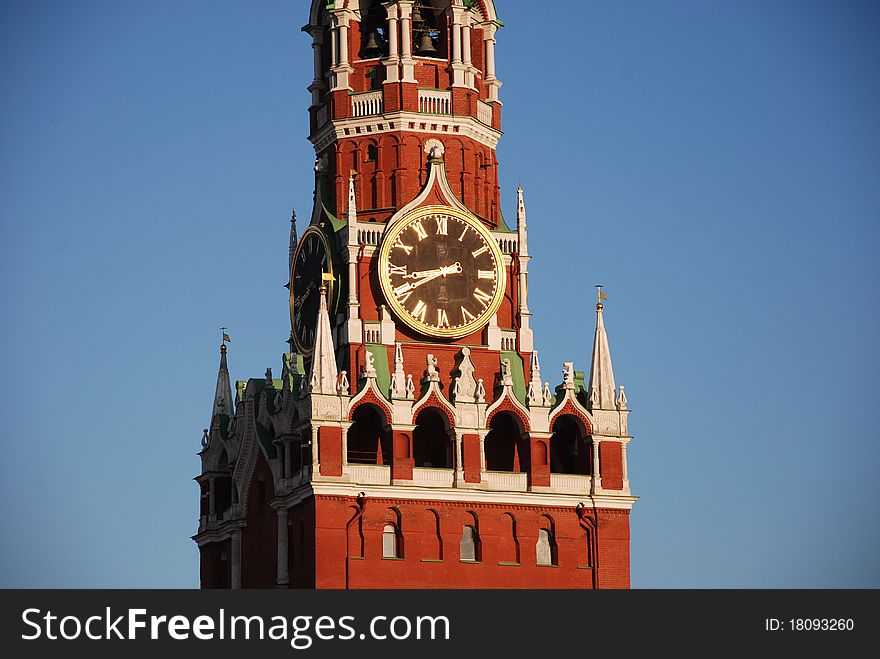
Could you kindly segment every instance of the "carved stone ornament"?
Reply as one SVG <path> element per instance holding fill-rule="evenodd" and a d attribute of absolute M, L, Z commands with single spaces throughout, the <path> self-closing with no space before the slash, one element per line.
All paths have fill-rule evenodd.
<path fill-rule="evenodd" d="M 350 384 L 347 375 L 347 371 L 343 370 L 340 374 L 339 381 L 337 389 L 339 395 L 344 396 L 348 396 L 349 394 Z"/>
<path fill-rule="evenodd" d="M 425 153 L 432 159 L 442 159 L 445 153 L 445 148 L 442 142 L 437 139 L 431 139 L 426 142 L 424 149 Z"/>

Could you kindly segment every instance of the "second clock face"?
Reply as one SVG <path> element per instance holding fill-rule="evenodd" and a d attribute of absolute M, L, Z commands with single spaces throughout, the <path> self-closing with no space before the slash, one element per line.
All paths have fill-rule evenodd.
<path fill-rule="evenodd" d="M 327 240 L 318 227 L 310 227 L 303 235 L 297 247 L 292 268 L 290 292 L 290 307 L 293 338 L 298 352 L 304 355 L 310 355 L 313 348 L 320 302 L 321 289 L 324 273 L 332 274 L 332 261 L 329 253 Z M 332 280 L 328 287 L 328 300 L 332 300 Z"/>
<path fill-rule="evenodd" d="M 445 207 L 429 207 L 420 209 L 391 226 L 383 240 L 379 261 L 380 279 L 384 294 L 395 314 L 407 325 L 426 335 L 449 338 L 460 338 L 480 329 L 498 309 L 504 292 L 504 266 L 500 251 L 491 234 L 479 221 L 456 209 Z"/>

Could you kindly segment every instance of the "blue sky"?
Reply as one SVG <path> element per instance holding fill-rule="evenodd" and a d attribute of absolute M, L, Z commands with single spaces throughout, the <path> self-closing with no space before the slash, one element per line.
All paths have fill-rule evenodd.
<path fill-rule="evenodd" d="M 560 374 L 564 359 L 587 368 L 594 325 L 594 283 L 607 284 L 606 322 L 618 383 L 625 384 L 632 408 L 629 476 L 639 500 L 632 514 L 632 574 L 635 587 L 880 587 L 878 504 L 878 285 L 880 278 L 880 5 L 870 1 L 690 0 L 570 3 L 563 18 L 547 14 L 550 3 L 499 2 L 498 64 L 506 132 L 499 148 L 504 213 L 514 215 L 516 184 L 522 182 L 529 216 L 533 326 L 545 371 Z M 195 543 L 199 438 L 211 412 L 220 325 L 230 327 L 232 377 L 254 377 L 279 366 L 288 331 L 285 289 L 290 206 L 309 217 L 314 155 L 306 138 L 311 64 L 306 1 L 19 1 L 0 6 L 0 270 L 3 443 L 0 513 L 4 522 L 0 587 L 196 587 L 199 573 Z"/>

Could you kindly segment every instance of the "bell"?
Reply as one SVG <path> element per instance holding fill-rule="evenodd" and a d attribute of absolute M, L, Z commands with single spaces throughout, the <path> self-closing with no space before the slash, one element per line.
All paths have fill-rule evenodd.
<path fill-rule="evenodd" d="M 421 13 L 420 6 L 417 4 L 415 4 L 412 9 L 411 20 L 412 25 L 418 25 L 422 23 L 423 19 Z"/>
<path fill-rule="evenodd" d="M 382 48 L 379 43 L 380 38 L 377 31 L 373 30 L 369 35 L 366 43 L 363 49 L 363 57 L 368 59 L 381 56 L 382 52 Z"/>
<path fill-rule="evenodd" d="M 433 41 L 429 32 L 425 31 L 422 34 L 418 50 L 419 55 L 436 55 L 437 51 L 434 45 Z"/>

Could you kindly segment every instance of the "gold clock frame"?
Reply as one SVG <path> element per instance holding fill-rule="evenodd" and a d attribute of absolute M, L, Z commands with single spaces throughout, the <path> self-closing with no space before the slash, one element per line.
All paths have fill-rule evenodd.
<path fill-rule="evenodd" d="M 471 214 L 451 206 L 431 205 L 417 208 L 400 217 L 385 231 L 379 252 L 378 265 L 380 286 L 383 297 L 395 316 L 407 326 L 421 334 L 432 338 L 455 339 L 462 338 L 482 329 L 499 309 L 504 297 L 506 286 L 506 275 L 503 255 L 494 237 L 481 221 Z M 440 212 L 465 223 L 484 238 L 497 264 L 497 273 L 495 294 L 484 312 L 473 321 L 460 327 L 445 329 L 437 328 L 414 319 L 398 301 L 393 294 L 393 288 L 388 271 L 388 262 L 393 244 L 403 231 L 414 221 Z"/>
<path fill-rule="evenodd" d="M 333 268 L 333 256 L 329 239 L 317 225 L 311 225 L 298 240 L 289 276 L 289 308 L 291 328 L 291 336 L 298 353 L 306 357 L 310 356 L 314 350 L 312 346 L 302 346 L 295 331 L 294 298 L 294 271 L 304 244 L 310 235 L 317 235 L 323 245 L 327 259 L 327 268 L 326 273 L 334 277 L 326 282 L 328 307 L 333 304 L 335 291 L 335 276 Z"/>

